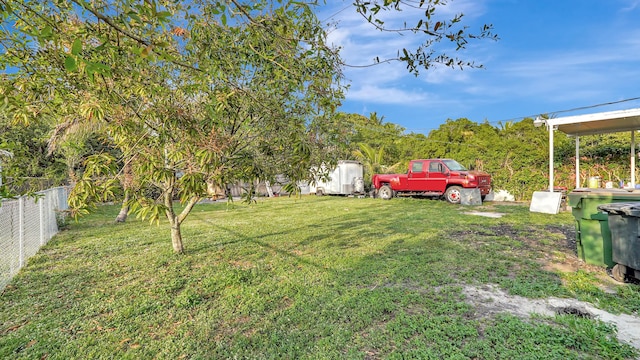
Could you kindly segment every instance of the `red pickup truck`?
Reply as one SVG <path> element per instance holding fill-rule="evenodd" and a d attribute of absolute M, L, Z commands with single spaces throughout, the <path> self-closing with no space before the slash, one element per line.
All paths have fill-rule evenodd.
<path fill-rule="evenodd" d="M 482 199 L 491 191 L 491 176 L 485 172 L 468 170 L 453 159 L 420 159 L 410 161 L 408 172 L 404 174 L 373 174 L 372 184 L 376 191 L 377 197 L 388 200 L 394 196 L 410 196 L 443 197 L 450 203 L 460 203 L 462 188 L 479 188 Z"/>

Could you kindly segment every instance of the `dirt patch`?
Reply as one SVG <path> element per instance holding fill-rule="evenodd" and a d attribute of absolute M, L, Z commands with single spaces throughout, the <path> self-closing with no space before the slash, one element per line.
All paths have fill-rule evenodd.
<path fill-rule="evenodd" d="M 552 241 L 554 248 L 560 245 L 562 249 L 572 250 L 570 251 L 577 252 L 575 227 L 567 225 L 553 225 L 547 226 L 542 229 L 531 227 L 518 228 L 505 224 L 488 227 L 479 227 L 474 229 L 454 231 L 449 234 L 453 238 L 459 238 L 463 239 L 472 235 L 478 237 L 508 237 L 522 242 L 530 248 L 537 248 L 548 247 L 550 245 L 540 240 L 547 240 L 562 239 L 563 243 L 557 245 L 557 241 Z"/>
<path fill-rule="evenodd" d="M 513 296 L 508 294 L 496 285 L 485 285 L 480 287 L 466 286 L 462 289 L 467 302 L 475 307 L 477 317 L 489 317 L 498 313 L 507 313 L 527 319 L 533 314 L 539 314 L 545 316 L 554 316 L 558 314 L 569 314 L 597 319 L 616 326 L 618 340 L 640 349 L 640 317 L 624 314 L 617 315 L 595 308 L 591 304 L 573 299 L 564 299 L 552 297 L 544 299 L 530 299 L 519 296 Z"/>
<path fill-rule="evenodd" d="M 571 273 L 581 270 L 594 274 L 601 282 L 599 286 L 604 292 L 615 293 L 618 283 L 609 276 L 606 269 L 602 267 L 588 264 L 577 257 L 577 248 L 575 227 L 571 224 L 565 225 L 549 225 L 542 228 L 526 227 L 515 227 L 505 224 L 488 227 L 482 227 L 452 232 L 450 236 L 464 243 L 468 246 L 484 246 L 497 241 L 496 237 L 507 238 L 519 242 L 522 246 L 503 251 L 509 251 L 515 253 L 527 254 L 526 256 L 539 262 L 545 270 L 558 273 Z"/>
<path fill-rule="evenodd" d="M 454 240 L 459 241 L 467 246 L 481 248 L 492 247 L 493 251 L 501 251 L 516 255 L 521 255 L 531 259 L 537 259 L 544 267 L 553 262 L 560 262 L 577 255 L 576 239 L 575 230 L 572 226 L 561 226 L 557 225 L 540 228 L 528 227 L 516 227 L 505 224 L 487 227 L 476 227 L 463 230 L 453 231 L 448 235 Z"/>
<path fill-rule="evenodd" d="M 575 227 L 572 225 L 550 225 L 545 228 L 549 233 L 563 235 L 565 238 L 565 248 L 572 250 L 574 253 L 577 252 L 577 240 Z"/>

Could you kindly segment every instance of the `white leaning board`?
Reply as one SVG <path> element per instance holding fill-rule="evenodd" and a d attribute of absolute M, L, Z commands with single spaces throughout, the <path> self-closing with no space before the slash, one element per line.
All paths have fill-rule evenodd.
<path fill-rule="evenodd" d="M 554 192 L 536 191 L 533 195 L 530 206 L 530 212 L 535 212 L 553 214 L 558 214 L 562 198 L 562 193 L 558 192 Z"/>

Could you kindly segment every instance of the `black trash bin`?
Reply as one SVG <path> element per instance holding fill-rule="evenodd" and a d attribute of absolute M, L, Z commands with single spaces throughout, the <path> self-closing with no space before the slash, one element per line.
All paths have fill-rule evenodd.
<path fill-rule="evenodd" d="M 628 202 L 624 203 L 618 203 L 604 204 L 597 206 L 598 210 L 608 213 L 608 225 L 611 232 L 612 254 L 612 260 L 616 263 L 612 270 L 612 274 L 615 279 L 619 281 L 624 281 L 626 276 L 631 276 L 640 280 L 640 202 Z"/>

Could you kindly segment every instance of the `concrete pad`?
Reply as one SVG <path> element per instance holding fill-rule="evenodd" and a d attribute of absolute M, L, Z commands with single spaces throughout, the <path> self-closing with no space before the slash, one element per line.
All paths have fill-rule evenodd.
<path fill-rule="evenodd" d="M 473 211 L 475 212 L 463 212 L 463 214 L 468 215 L 473 215 L 486 217 L 493 218 L 500 218 L 507 214 L 502 213 L 484 212 L 477 212 Z"/>

